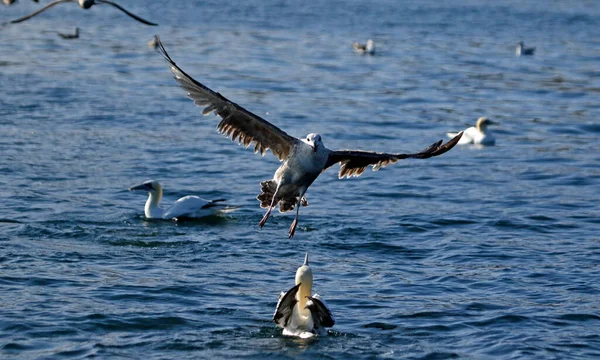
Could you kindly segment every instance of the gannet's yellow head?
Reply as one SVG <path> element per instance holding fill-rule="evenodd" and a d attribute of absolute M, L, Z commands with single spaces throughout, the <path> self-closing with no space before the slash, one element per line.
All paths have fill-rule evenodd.
<path fill-rule="evenodd" d="M 481 132 L 485 132 L 485 131 L 489 125 L 495 125 L 496 123 L 486 117 L 480 117 L 477 121 L 476 125 L 477 129 L 481 131 Z"/>

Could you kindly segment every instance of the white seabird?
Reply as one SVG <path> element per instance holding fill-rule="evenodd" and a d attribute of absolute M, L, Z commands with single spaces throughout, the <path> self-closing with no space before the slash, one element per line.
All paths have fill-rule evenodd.
<path fill-rule="evenodd" d="M 357 176 L 363 173 L 370 164 L 374 171 L 405 158 L 415 158 L 424 159 L 443 154 L 456 145 L 462 135 L 462 132 L 445 144 L 440 140 L 420 152 L 409 154 L 380 153 L 368 151 L 350 150 L 332 151 L 325 147 L 319 134 L 312 133 L 301 139 L 293 137 L 263 119 L 208 88 L 185 73 L 170 57 L 157 36 L 158 50 L 169 63 L 176 80 L 197 105 L 206 107 L 201 111 L 205 116 L 214 111 L 222 119 L 217 127 L 219 131 L 247 147 L 254 141 L 254 151 L 264 155 L 269 148 L 282 163 L 275 173 L 273 179 L 261 182 L 261 192 L 256 198 L 261 202 L 260 207 L 268 209 L 259 224 L 262 229 L 273 209 L 279 202 L 279 212 L 292 211 L 296 206 L 296 215 L 289 229 L 289 237 L 293 237 L 298 221 L 299 205 L 307 206 L 308 202 L 304 196 L 308 188 L 319 175 L 326 169 L 337 163 L 341 163 L 339 178 Z"/>
<path fill-rule="evenodd" d="M 78 2 L 79 6 L 84 9 L 90 9 L 93 5 L 102 4 L 107 4 L 117 8 L 129 16 L 144 24 L 152 26 L 156 26 L 157 24 L 147 21 L 128 11 L 118 4 L 114 2 L 106 0 L 57 0 L 50 3 L 44 7 L 27 16 L 11 21 L 9 23 L 19 23 L 29 19 L 60 3 L 74 2 Z"/>
<path fill-rule="evenodd" d="M 3 4 L 8 6 L 11 5 L 17 1 L 15 0 L 2 0 Z M 39 1 L 37 0 L 32 0 L 37 3 Z"/>
<path fill-rule="evenodd" d="M 179 199 L 168 209 L 164 209 L 159 206 L 162 198 L 163 192 L 162 185 L 157 181 L 149 180 L 140 184 L 129 188 L 130 191 L 146 191 L 149 195 L 144 208 L 146 218 L 151 219 L 163 219 L 192 218 L 200 218 L 230 211 L 237 207 L 229 207 L 224 203 L 226 199 L 206 200 L 196 196 L 186 196 Z"/>
<path fill-rule="evenodd" d="M 77 27 L 76 26 L 73 33 L 60 33 L 59 31 L 58 35 L 64 39 L 75 39 L 79 38 L 79 33 L 80 29 Z"/>
<path fill-rule="evenodd" d="M 283 328 L 283 335 L 307 338 L 317 335 L 322 335 L 326 334 L 325 328 L 334 326 L 335 321 L 330 310 L 323 300 L 316 294 L 311 296 L 312 290 L 313 278 L 312 271 L 308 264 L 308 253 L 306 253 L 303 265 L 297 269 L 295 277 L 295 286 L 286 292 L 281 292 L 275 312 L 273 316 L 273 320 L 279 327 Z"/>
<path fill-rule="evenodd" d="M 365 44 L 360 44 L 356 42 L 353 42 L 353 47 L 356 52 L 362 54 L 374 55 L 375 53 L 375 44 L 373 40 L 369 38 L 365 46 Z"/>
<path fill-rule="evenodd" d="M 495 136 L 486 128 L 490 125 L 495 125 L 496 123 L 492 121 L 485 117 L 481 117 L 476 121 L 476 126 L 468 128 L 463 131 L 463 135 L 458 144 L 471 144 L 486 145 L 490 146 L 495 144 Z M 449 132 L 448 131 L 447 136 L 453 138 L 459 133 Z"/>
<path fill-rule="evenodd" d="M 519 41 L 516 48 L 516 54 L 517 56 L 526 55 L 534 55 L 535 49 L 537 48 L 533 47 L 526 48 L 523 41 Z"/>

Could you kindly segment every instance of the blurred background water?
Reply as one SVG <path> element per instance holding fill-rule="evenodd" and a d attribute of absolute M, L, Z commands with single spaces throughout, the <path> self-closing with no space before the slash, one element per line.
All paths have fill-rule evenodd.
<path fill-rule="evenodd" d="M 600 68 L 600 4 L 594 1 L 350 1 L 164 1 L 120 0 L 121 6 L 161 26 L 148 28 L 106 4 L 82 11 L 76 4 L 60 4 L 28 22 L 0 28 L 0 358 L 11 358 L 348 358 L 590 358 L 600 356 L 600 187 Z M 354 148 L 401 152 L 421 150 L 450 131 L 470 127 L 480 115 L 501 123 L 493 129 L 498 140 L 496 147 L 458 147 L 438 159 L 410 160 L 348 180 L 337 180 L 337 166 L 321 175 L 306 194 L 311 206 L 302 209 L 295 239 L 285 237 L 293 215 L 277 213 L 261 231 L 256 226 L 263 213 L 256 200 L 260 181 L 270 179 L 279 163 L 270 153 L 262 159 L 215 132 L 216 117 L 204 117 L 174 81 L 165 61 L 145 43 L 158 33 L 173 59 L 193 77 L 297 137 L 318 131 L 329 148 Z M 329 302 L 337 321 L 329 336 L 307 341 L 285 338 L 270 320 L 280 291 L 289 289 L 306 250 L 310 253 L 316 290 Z M 143 215 L 144 195 L 127 192 L 128 187 L 151 178 L 163 182 L 166 204 L 191 193 L 207 198 L 225 197 L 243 209 L 224 217 L 182 223 L 145 221 Z M 25 0 L 0 10 L 1 23 L 27 14 L 44 5 Z M 353 54 L 351 41 L 365 42 L 371 37 L 377 45 L 375 57 Z M 534 57 L 515 57 L 515 46 L 520 39 L 538 48 Z M 81 38 L 67 42 L 56 35 L 80 26 Z"/>

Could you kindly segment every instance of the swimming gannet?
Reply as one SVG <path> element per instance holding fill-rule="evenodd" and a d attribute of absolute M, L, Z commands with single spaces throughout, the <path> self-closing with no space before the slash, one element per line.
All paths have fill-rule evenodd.
<path fill-rule="evenodd" d="M 477 121 L 476 126 L 467 129 L 463 131 L 463 135 L 458 144 L 470 144 L 491 145 L 495 145 L 495 138 L 493 134 L 486 129 L 490 125 L 495 125 L 496 123 L 492 121 L 485 117 L 480 117 Z M 451 132 L 447 133 L 448 137 L 455 137 L 457 133 Z"/>
<path fill-rule="evenodd" d="M 374 55 L 375 51 L 375 45 L 373 40 L 369 39 L 366 44 L 360 44 L 356 42 L 352 43 L 354 50 L 358 53 L 363 54 Z"/>
<path fill-rule="evenodd" d="M 186 196 L 179 199 L 169 208 L 165 210 L 159 207 L 162 198 L 163 192 L 162 186 L 158 181 L 148 180 L 139 185 L 133 186 L 128 189 L 131 191 L 144 191 L 148 192 L 149 196 L 144 208 L 146 218 L 151 219 L 165 219 L 188 218 L 198 218 L 215 215 L 219 213 L 228 212 L 237 208 L 235 207 L 229 207 L 224 204 L 225 199 L 210 200 L 206 200 L 196 196 Z"/>
<path fill-rule="evenodd" d="M 64 39 L 74 39 L 79 38 L 79 30 L 81 30 L 77 27 L 75 27 L 74 32 L 75 33 L 60 33 L 59 31 L 58 35 Z"/>
<path fill-rule="evenodd" d="M 154 26 L 159 25 L 143 19 L 136 15 L 130 12 L 118 4 L 114 2 L 106 0 L 57 0 L 50 3 L 41 9 L 36 11 L 31 14 L 15 20 L 9 22 L 12 23 L 19 23 L 29 19 L 60 3 L 74 2 L 78 2 L 79 6 L 84 9 L 89 9 L 94 5 L 103 4 L 107 4 L 112 6 L 120 10 L 129 16 L 138 21 L 147 25 Z"/>
<path fill-rule="evenodd" d="M 516 48 L 516 54 L 517 56 L 526 55 L 534 55 L 535 49 L 537 48 L 533 47 L 526 48 L 523 41 L 519 41 Z"/>
<path fill-rule="evenodd" d="M 383 153 L 355 150 L 332 151 L 325 147 L 320 134 L 312 133 L 303 138 L 292 137 L 267 121 L 231 101 L 200 83 L 187 74 L 170 58 L 158 37 L 156 37 L 158 50 L 168 62 L 176 80 L 197 105 L 205 107 L 202 112 L 205 116 L 213 112 L 222 119 L 217 126 L 218 130 L 247 147 L 254 141 L 254 151 L 264 155 L 269 148 L 282 163 L 275 173 L 273 179 L 261 182 L 261 192 L 257 197 L 262 208 L 268 208 L 259 225 L 262 229 L 273 209 L 279 202 L 279 212 L 287 212 L 296 209 L 296 215 L 289 229 L 288 238 L 294 235 L 298 222 L 299 206 L 307 206 L 308 202 L 304 196 L 308 188 L 324 170 L 337 163 L 341 164 L 338 178 L 360 176 L 370 164 L 376 170 L 403 159 L 410 158 L 425 159 L 443 154 L 455 146 L 460 139 L 462 132 L 444 145 L 441 139 L 419 153 Z"/>
<path fill-rule="evenodd" d="M 285 292 L 281 292 L 275 312 L 273 316 L 273 320 L 279 327 L 283 328 L 283 335 L 305 338 L 311 337 L 315 335 L 322 335 L 326 334 L 325 328 L 334 326 L 335 321 L 330 310 L 318 294 L 311 296 L 313 280 L 312 271 L 308 264 L 308 253 L 305 254 L 304 264 L 296 270 L 295 280 L 296 286 Z"/>

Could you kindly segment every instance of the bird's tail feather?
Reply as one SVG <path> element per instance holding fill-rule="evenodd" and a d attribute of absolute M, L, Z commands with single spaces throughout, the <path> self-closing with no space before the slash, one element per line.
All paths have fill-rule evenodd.
<path fill-rule="evenodd" d="M 261 193 L 256 197 L 260 202 L 260 208 L 269 208 L 274 195 L 277 188 L 277 183 L 273 180 L 267 180 L 269 181 L 264 181 L 260 183 L 261 187 Z M 277 204 L 276 200 L 273 204 Z"/>
<path fill-rule="evenodd" d="M 273 180 L 270 180 L 261 182 L 261 193 L 257 197 L 261 204 L 260 203 L 261 208 L 268 208 L 271 204 L 273 197 L 277 188 L 277 183 Z M 286 212 L 290 211 L 294 209 L 298 201 L 298 196 L 294 196 L 292 197 L 283 198 L 277 197 L 273 203 L 275 205 L 279 202 L 279 212 Z M 308 202 L 304 196 L 301 203 L 302 206 L 308 206 Z"/>

